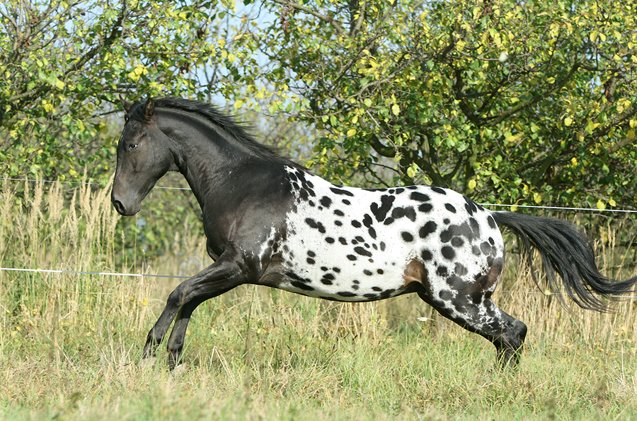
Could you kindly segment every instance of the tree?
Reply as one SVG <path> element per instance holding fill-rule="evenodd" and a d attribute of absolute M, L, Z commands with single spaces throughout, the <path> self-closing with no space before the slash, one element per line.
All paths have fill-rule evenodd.
<path fill-rule="evenodd" d="M 66 1 L 10 0 L 0 5 L 1 27 L 0 38 L 0 137 L 0 168 L 9 175 L 22 175 L 27 171 L 50 176 L 75 177 L 87 164 L 91 175 L 105 179 L 111 172 L 116 132 L 104 117 L 114 111 L 120 94 L 132 100 L 146 95 L 177 95 L 207 99 L 226 98 L 235 110 L 285 115 L 315 136 L 308 165 L 338 183 L 361 177 L 364 184 L 431 183 L 456 189 L 486 201 L 634 207 L 637 200 L 637 141 L 637 31 L 635 6 L 603 0 L 591 1 L 519 2 L 508 0 L 456 1 L 370 0 L 244 0 L 244 7 L 235 8 L 233 0 L 125 1 L 113 4 L 105 0 Z"/>
<path fill-rule="evenodd" d="M 213 1 L 155 1 L 123 0 L 114 3 L 106 0 L 34 0 L 28 1 L 8 0 L 0 5 L 0 123 L 0 170 L 10 176 L 21 176 L 29 173 L 64 178 L 78 178 L 86 167 L 90 175 L 104 181 L 111 175 L 118 125 L 109 124 L 108 115 L 121 110 L 119 95 L 131 100 L 148 95 L 168 95 L 210 97 L 221 90 L 216 84 L 224 76 L 225 69 L 214 71 L 224 60 L 219 45 L 228 23 L 223 18 L 230 8 Z M 227 11 L 216 12 L 217 7 Z"/>
<path fill-rule="evenodd" d="M 251 78 L 265 78 L 290 98 L 299 97 L 293 115 L 324 133 L 316 145 L 313 163 L 332 179 L 347 181 L 355 172 L 365 174 L 378 183 L 389 183 L 387 169 L 404 183 L 425 182 L 469 192 L 485 201 L 573 205 L 622 206 L 633 207 L 637 201 L 636 159 L 637 99 L 637 32 L 635 6 L 608 1 L 519 2 L 506 0 L 464 1 L 310 0 L 277 0 L 261 2 L 276 18 L 259 32 L 252 33 L 269 61 L 268 71 Z"/>

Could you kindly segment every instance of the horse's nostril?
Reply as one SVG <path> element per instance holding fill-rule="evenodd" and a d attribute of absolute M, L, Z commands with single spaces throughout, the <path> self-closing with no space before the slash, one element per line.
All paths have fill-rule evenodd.
<path fill-rule="evenodd" d="M 119 214 L 124 215 L 125 213 L 125 208 L 122 203 L 118 200 L 113 200 L 112 202 L 114 207 Z"/>

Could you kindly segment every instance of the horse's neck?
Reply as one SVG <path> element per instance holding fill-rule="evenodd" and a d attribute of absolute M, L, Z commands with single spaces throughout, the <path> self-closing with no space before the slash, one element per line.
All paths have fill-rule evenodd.
<path fill-rule="evenodd" d="M 203 139 L 194 140 L 190 139 L 188 143 L 183 145 L 181 149 L 182 155 L 180 161 L 179 170 L 186 179 L 190 187 L 203 210 L 207 202 L 223 200 L 221 191 L 225 180 L 232 175 L 239 160 L 237 157 L 228 156 L 227 151 L 221 151 L 210 142 L 206 145 L 207 140 Z"/>
<path fill-rule="evenodd" d="M 225 138 L 218 134 L 215 129 L 203 134 L 190 132 L 188 138 L 179 139 L 180 144 L 178 160 L 179 172 L 183 174 L 203 210 L 209 207 L 218 207 L 220 203 L 234 202 L 235 195 L 242 194 L 243 190 L 241 183 L 246 177 L 245 171 L 247 167 L 250 173 L 248 178 L 266 180 L 270 177 L 267 166 L 259 165 L 259 158 L 252 155 L 239 145 L 235 145 L 232 139 Z"/>
<path fill-rule="evenodd" d="M 217 206 L 221 203 L 233 202 L 237 194 L 244 194 L 242 179 L 252 184 L 256 180 L 266 182 L 278 172 L 283 172 L 283 165 L 279 162 L 271 162 L 240 141 L 233 138 L 222 130 L 198 116 L 183 112 L 168 110 L 162 116 L 162 129 L 175 143 L 174 152 L 178 169 L 185 176 L 203 211 L 209 206 Z"/>

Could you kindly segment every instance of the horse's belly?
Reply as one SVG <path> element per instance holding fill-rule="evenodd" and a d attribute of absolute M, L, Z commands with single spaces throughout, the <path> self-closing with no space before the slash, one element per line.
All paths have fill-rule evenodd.
<path fill-rule="evenodd" d="M 345 301 L 364 301 L 382 299 L 401 294 L 404 290 L 407 283 L 404 278 L 404 259 L 396 259 L 376 254 L 376 259 L 368 257 L 364 261 L 350 261 L 345 254 L 324 253 L 320 255 L 315 252 L 309 251 L 303 258 L 304 262 L 293 261 L 284 266 L 284 280 L 277 286 L 282 289 L 310 296 Z"/>
<path fill-rule="evenodd" d="M 277 287 L 310 296 L 349 301 L 362 301 L 382 299 L 401 294 L 408 283 L 405 278 L 405 268 L 417 251 L 404 244 L 392 244 L 391 248 L 385 241 L 392 239 L 370 238 L 369 233 L 361 231 L 353 233 L 335 230 L 332 234 L 322 233 L 318 230 L 297 229 L 293 234 L 289 235 L 284 247 L 284 280 Z"/>

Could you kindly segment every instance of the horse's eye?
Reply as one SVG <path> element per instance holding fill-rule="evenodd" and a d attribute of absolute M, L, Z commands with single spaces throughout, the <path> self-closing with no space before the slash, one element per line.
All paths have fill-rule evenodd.
<path fill-rule="evenodd" d="M 133 150 L 137 148 L 138 146 L 138 144 L 136 143 L 130 143 L 128 146 L 128 150 Z"/>

